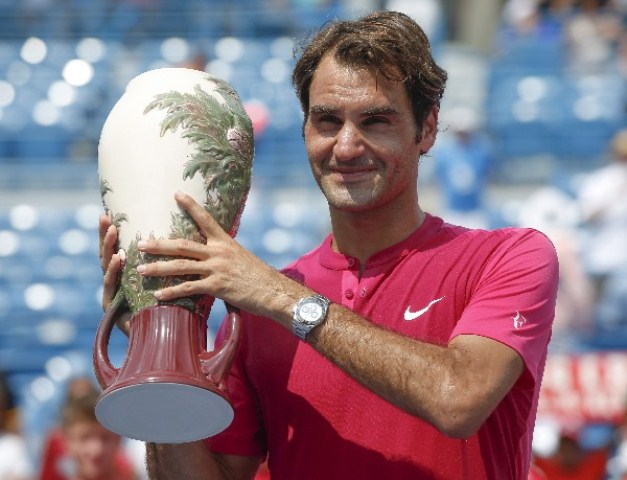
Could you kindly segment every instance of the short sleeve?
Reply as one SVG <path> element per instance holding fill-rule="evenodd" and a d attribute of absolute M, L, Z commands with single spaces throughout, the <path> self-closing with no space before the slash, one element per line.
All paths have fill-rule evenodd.
<path fill-rule="evenodd" d="M 494 251 L 487 261 L 481 273 L 479 280 L 470 300 L 454 330 L 451 338 L 463 334 L 479 335 L 496 340 L 514 349 L 522 358 L 535 383 L 543 366 L 550 337 L 554 317 L 559 273 L 557 256 L 554 247 L 547 237 L 533 229 L 512 229 L 510 234 Z"/>

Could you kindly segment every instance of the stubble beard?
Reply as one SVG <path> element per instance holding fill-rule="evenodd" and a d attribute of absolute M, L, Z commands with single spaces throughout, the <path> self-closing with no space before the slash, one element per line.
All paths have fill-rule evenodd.
<path fill-rule="evenodd" d="M 376 204 L 381 194 L 382 182 L 381 176 L 377 176 L 369 182 L 341 183 L 339 184 L 327 177 L 323 176 L 318 180 L 318 185 L 326 199 L 329 206 L 337 210 L 357 212 L 367 210 L 371 207 Z"/>

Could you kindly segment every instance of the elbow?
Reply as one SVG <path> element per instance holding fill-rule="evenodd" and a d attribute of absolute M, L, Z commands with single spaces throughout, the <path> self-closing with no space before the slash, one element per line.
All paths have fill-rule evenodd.
<path fill-rule="evenodd" d="M 462 398 L 441 402 L 438 416 L 434 419 L 433 424 L 441 433 L 450 438 L 457 439 L 466 439 L 476 434 L 483 424 L 489 414 L 485 414 L 481 407 L 481 402 L 475 402 L 467 398 L 463 398 L 465 395 L 458 395 Z"/>
<path fill-rule="evenodd" d="M 441 433 L 450 438 L 455 439 L 468 439 L 477 433 L 483 422 L 479 422 L 472 418 L 462 418 L 458 417 L 456 418 L 450 418 L 444 419 L 435 426 Z"/>

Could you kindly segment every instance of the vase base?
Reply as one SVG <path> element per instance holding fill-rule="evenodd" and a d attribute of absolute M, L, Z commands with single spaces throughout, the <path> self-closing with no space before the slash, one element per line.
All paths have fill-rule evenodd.
<path fill-rule="evenodd" d="M 179 383 L 164 383 L 158 382 L 132 385 L 119 388 L 107 393 L 100 398 L 96 406 L 96 416 L 99 422 L 108 429 L 125 437 L 147 442 L 164 443 L 183 443 L 203 439 L 220 433 L 231 423 L 234 413 L 228 401 L 219 393 L 206 389 Z"/>

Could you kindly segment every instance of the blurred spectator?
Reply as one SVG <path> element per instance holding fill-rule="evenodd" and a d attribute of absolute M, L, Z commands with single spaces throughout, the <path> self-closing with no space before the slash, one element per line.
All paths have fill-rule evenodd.
<path fill-rule="evenodd" d="M 48 437 L 41 468 L 40 480 L 135 480 L 137 476 L 131 467 L 131 463 L 121 448 L 122 437 L 104 428 L 96 419 L 95 408 L 99 393 L 89 378 L 80 377 L 70 382 L 67 389 L 66 400 L 62 409 L 60 427 L 52 430 Z"/>
<path fill-rule="evenodd" d="M 577 432 L 565 428 L 560 434 L 557 450 L 554 454 L 548 457 L 537 457 L 534 464 L 544 473 L 546 480 L 604 480 L 606 471 L 608 456 L 608 451 L 604 448 L 592 451 L 587 451 L 583 449 L 579 441 Z"/>
<path fill-rule="evenodd" d="M 579 347 L 580 342 L 594 332 L 594 288 L 582 262 L 576 229 L 580 219 L 579 209 L 574 199 L 558 188 L 547 186 L 534 191 L 520 206 L 517 222 L 520 226 L 536 228 L 549 237 L 555 246 L 559 261 L 559 282 L 555 318 L 553 326 L 553 335 L 550 348 L 554 350 L 566 350 Z"/>
<path fill-rule="evenodd" d="M 528 480 L 548 480 L 545 474 L 533 463 L 532 462 L 529 473 Z"/>
<path fill-rule="evenodd" d="M 612 456 L 608 462 L 608 468 L 609 480 L 627 480 L 627 404 L 626 402 L 622 421 L 616 430 L 616 448 Z"/>
<path fill-rule="evenodd" d="M 618 71 L 623 77 L 627 78 L 627 32 L 624 32 L 621 36 L 617 50 L 617 67 Z"/>
<path fill-rule="evenodd" d="M 13 394 L 10 388 L 4 373 L 0 371 L 0 479 L 5 480 L 28 480 L 33 478 L 33 469 L 29 458 L 28 457 L 25 442 L 21 435 L 15 431 L 16 425 L 15 421 L 16 411 L 16 407 Z"/>
<path fill-rule="evenodd" d="M 386 10 L 397 11 L 407 14 L 422 26 L 432 45 L 433 50 L 444 40 L 446 34 L 445 29 L 445 21 L 443 8 L 441 2 L 436 0 L 387 0 L 386 6 Z"/>
<path fill-rule="evenodd" d="M 595 73 L 613 71 L 616 64 L 616 50 L 620 40 L 622 29 L 622 19 L 618 11 L 614 9 L 612 3 L 607 0 L 578 0 L 579 9 L 566 24 L 566 34 L 569 66 L 572 71 L 578 73 Z"/>
<path fill-rule="evenodd" d="M 587 270 L 594 276 L 597 281 L 599 292 L 602 291 L 604 280 L 614 273 L 627 270 L 627 200 L 627 129 L 623 129 L 613 136 L 610 149 L 611 163 L 597 170 L 581 176 L 576 187 L 576 195 L 582 213 L 583 227 L 585 233 L 582 253 Z"/>
<path fill-rule="evenodd" d="M 449 120 L 442 123 L 448 124 L 448 129 L 436 145 L 434 153 L 436 166 L 435 171 L 436 181 L 444 197 L 446 211 L 442 214 L 449 222 L 475 228 L 487 228 L 487 220 L 484 211 L 484 197 L 490 166 L 492 162 L 492 152 L 491 145 L 479 129 L 479 122 L 476 114 L 472 109 L 460 107 L 451 111 Z"/>
<path fill-rule="evenodd" d="M 379 10 L 384 8 L 385 0 L 340 0 L 340 3 L 345 13 L 349 17 L 356 18 L 361 15 L 368 12 Z"/>
<path fill-rule="evenodd" d="M 598 301 L 597 309 L 598 327 L 611 335 L 617 334 L 622 339 L 627 333 L 627 269 L 623 270 L 614 272 L 603 282 L 603 288 Z"/>
<path fill-rule="evenodd" d="M 564 19 L 568 17 L 575 0 L 508 0 L 505 4 L 502 12 L 500 40 L 505 41 L 526 38 L 531 38 L 547 40 L 558 40 L 562 37 Z"/>

